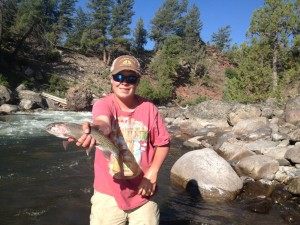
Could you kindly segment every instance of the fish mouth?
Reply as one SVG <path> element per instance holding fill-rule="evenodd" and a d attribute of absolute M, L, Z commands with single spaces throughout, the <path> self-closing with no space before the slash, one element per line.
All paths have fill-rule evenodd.
<path fill-rule="evenodd" d="M 46 126 L 46 131 L 51 134 L 60 138 L 64 138 L 65 139 L 67 138 L 66 133 L 67 135 L 68 131 L 64 123 L 51 123 Z"/>

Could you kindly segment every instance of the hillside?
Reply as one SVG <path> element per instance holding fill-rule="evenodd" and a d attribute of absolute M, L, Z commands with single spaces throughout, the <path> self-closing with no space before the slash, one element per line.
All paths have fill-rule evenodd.
<path fill-rule="evenodd" d="M 109 67 L 105 66 L 101 60 L 97 57 L 91 57 L 80 54 L 76 52 L 63 49 L 60 50 L 61 57 L 61 61 L 53 64 L 49 69 L 48 73 L 58 75 L 59 77 L 68 81 L 75 82 L 74 85 L 83 85 L 91 90 L 96 96 L 100 96 L 104 93 L 110 92 L 110 83 L 108 78 L 109 72 Z M 179 85 L 176 91 L 176 95 L 186 100 L 192 100 L 199 96 L 204 96 L 210 99 L 221 99 L 225 80 L 224 72 L 225 68 L 229 66 L 228 60 L 223 55 L 218 53 L 213 48 L 210 52 L 209 65 L 206 79 L 200 79 L 195 84 L 191 86 Z M 145 64 L 144 72 L 144 76 L 151 76 L 150 71 Z"/>
<path fill-rule="evenodd" d="M 31 88 L 37 90 L 45 90 L 49 84 L 52 75 L 62 81 L 66 81 L 71 87 L 78 86 L 83 86 L 91 90 L 95 97 L 99 97 L 106 93 L 110 93 L 109 68 L 100 59 L 100 57 L 84 55 L 72 50 L 64 48 L 58 48 L 59 60 L 54 60 L 51 62 L 41 59 L 38 57 L 33 58 L 29 55 L 25 56 L 18 60 L 8 60 L 6 56 L 1 59 L 2 71 L 3 74 L 15 74 L 14 85 L 15 87 L 21 83 L 30 83 Z M 228 60 L 214 49 L 210 49 L 207 70 L 205 77 L 199 78 L 193 85 L 177 84 L 176 93 L 177 98 L 182 99 L 186 101 L 195 99 L 200 96 L 210 99 L 221 99 L 225 80 L 224 72 L 225 68 L 229 66 Z M 142 59 L 143 75 L 151 78 L 151 71 L 147 68 L 152 57 L 146 57 Z M 9 72 L 2 69 L 8 68 Z M 182 74 L 177 74 L 180 76 L 185 76 Z M 52 87 L 52 89 L 57 87 Z"/>

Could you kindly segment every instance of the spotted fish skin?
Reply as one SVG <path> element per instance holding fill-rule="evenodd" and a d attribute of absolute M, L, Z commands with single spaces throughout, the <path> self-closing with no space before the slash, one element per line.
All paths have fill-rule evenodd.
<path fill-rule="evenodd" d="M 84 133 L 81 124 L 72 123 L 60 122 L 55 122 L 57 123 L 52 123 L 47 125 L 46 130 L 49 133 L 57 137 L 64 139 L 72 138 L 78 140 Z M 122 162 L 119 149 L 113 144 L 109 138 L 99 132 L 95 127 L 91 127 L 90 129 L 90 133 L 92 137 L 96 140 L 96 148 L 102 150 L 105 155 L 109 154 L 113 154 L 115 158 L 116 158 L 118 163 L 114 164 L 114 166 L 113 170 L 117 173 L 121 172 L 121 168 Z M 90 150 L 87 150 L 88 155 Z"/>
<path fill-rule="evenodd" d="M 59 122 L 55 123 L 48 124 L 46 129 L 48 133 L 49 133 L 57 137 L 65 139 L 70 138 L 72 138 L 78 140 L 84 133 L 82 129 L 82 125 L 80 124 L 72 123 Z M 109 138 L 99 132 L 95 127 L 91 127 L 90 133 L 92 136 L 96 141 L 96 147 L 100 148 L 103 151 L 108 151 L 115 155 L 119 155 L 120 152 L 118 148 L 113 144 Z"/>

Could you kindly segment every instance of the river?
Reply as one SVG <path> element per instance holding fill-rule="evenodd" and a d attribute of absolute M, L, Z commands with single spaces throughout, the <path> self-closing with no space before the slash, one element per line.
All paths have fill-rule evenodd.
<path fill-rule="evenodd" d="M 0 225 L 89 225 L 90 199 L 93 191 L 92 187 L 93 181 L 93 156 L 88 157 L 82 149 L 71 143 L 67 150 L 63 149 L 62 140 L 48 134 L 45 130 L 46 125 L 52 122 L 75 122 L 79 123 L 90 120 L 92 114 L 85 112 L 55 112 L 43 111 L 31 113 L 19 113 L 12 115 L 0 115 Z M 173 139 L 170 153 L 162 168 L 159 178 L 159 191 L 155 198 L 159 205 L 161 212 L 161 225 L 183 225 L 188 224 L 192 225 L 205 224 L 215 225 L 222 224 L 242 225 L 287 224 L 280 216 L 280 207 L 274 203 L 269 214 L 260 214 L 249 211 L 245 205 L 237 200 L 225 203 L 206 203 L 198 196 L 190 192 L 181 189 L 171 184 L 170 179 L 170 170 L 175 161 L 185 152 L 182 148 L 181 143 Z"/>

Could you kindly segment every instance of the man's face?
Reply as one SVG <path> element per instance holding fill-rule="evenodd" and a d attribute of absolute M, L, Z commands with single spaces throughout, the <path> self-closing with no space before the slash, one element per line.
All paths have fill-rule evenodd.
<path fill-rule="evenodd" d="M 126 71 L 121 71 L 120 73 L 112 75 L 111 78 L 111 82 L 113 91 L 116 96 L 121 99 L 125 99 L 134 96 L 135 92 L 139 82 L 139 76 L 135 73 L 133 71 L 129 71 L 125 70 Z"/>

